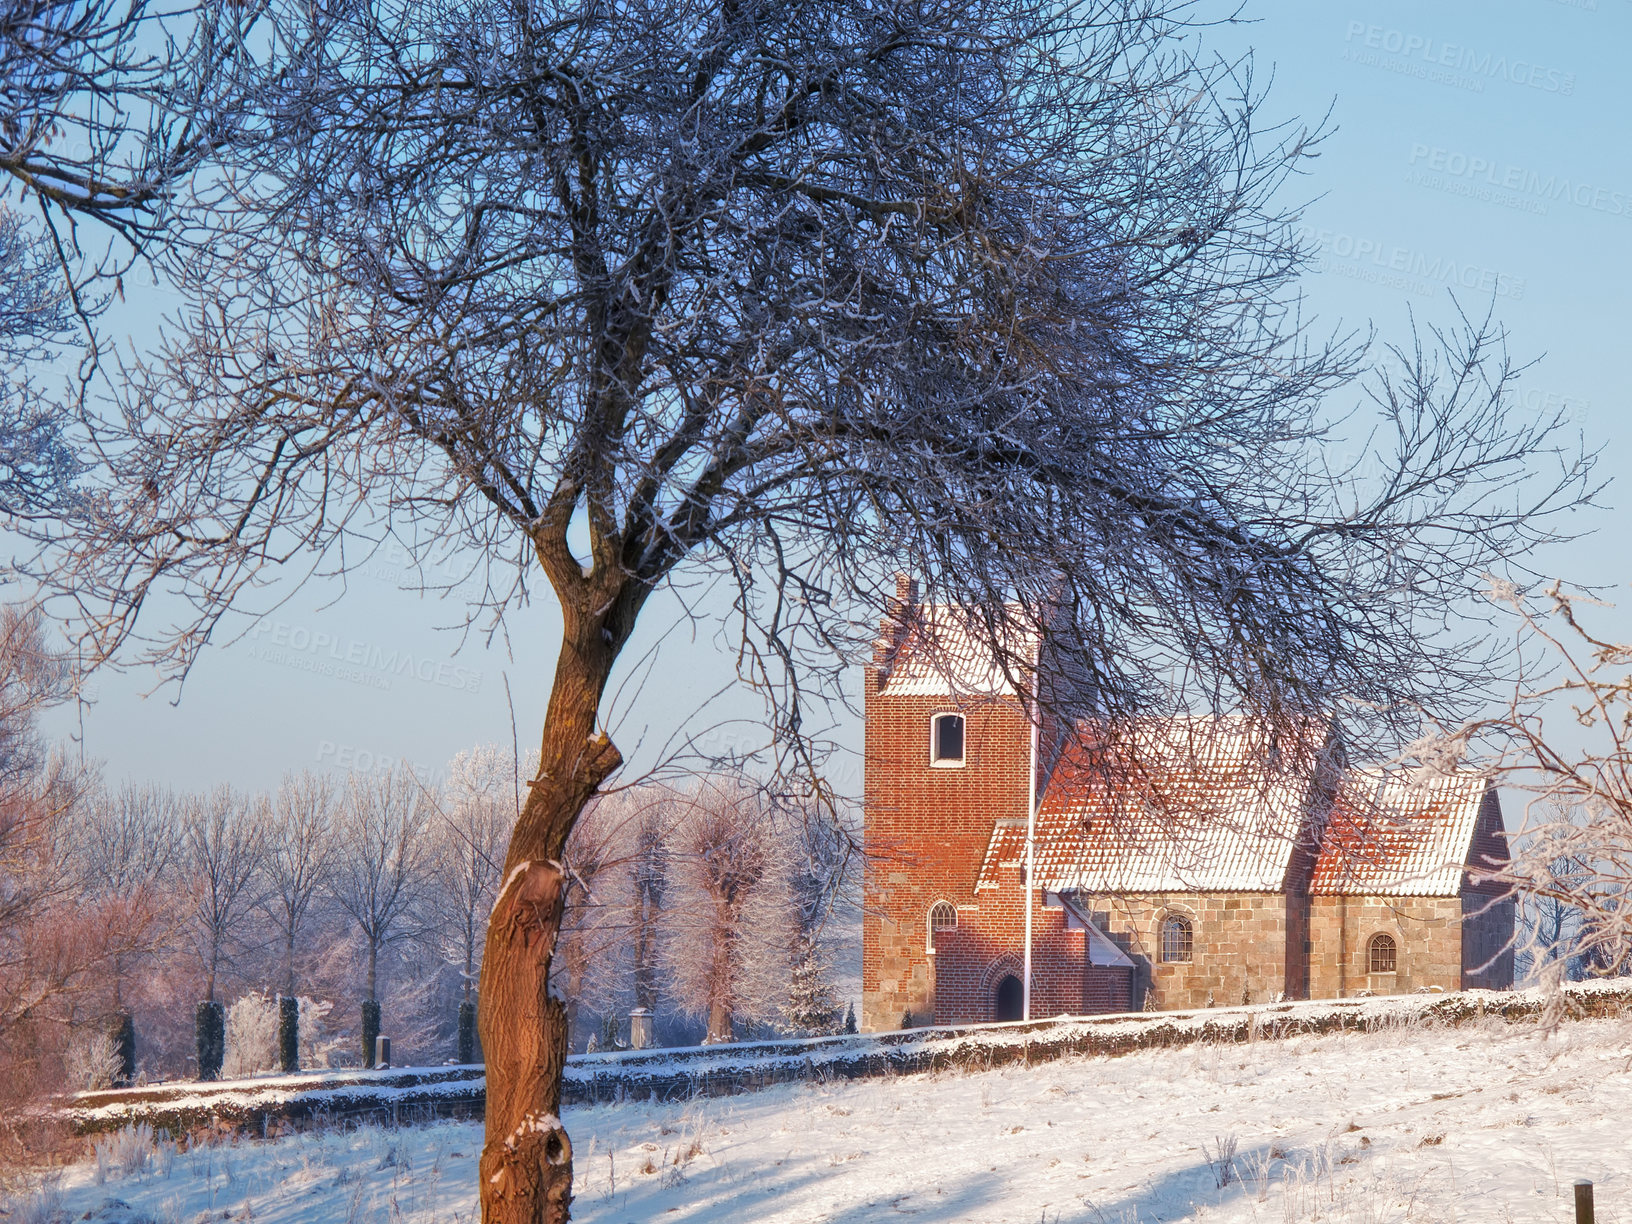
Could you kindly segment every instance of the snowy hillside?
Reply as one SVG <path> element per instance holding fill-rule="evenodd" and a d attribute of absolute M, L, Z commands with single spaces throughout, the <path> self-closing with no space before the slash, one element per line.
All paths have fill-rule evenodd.
<path fill-rule="evenodd" d="M 1600 1221 L 1632 1221 L 1632 1028 L 1620 1020 L 1573 1021 L 1553 1032 L 1489 1019 L 1456 1029 L 1387 1031 L 1083 1058 L 983 1072 L 948 1072 L 826 1086 L 798 1084 L 688 1104 L 603 1106 L 569 1112 L 579 1168 L 576 1219 L 604 1223 L 658 1219 L 695 1223 L 824 1221 L 848 1224 L 910 1216 L 926 1221 L 1112 1224 L 1155 1220 L 1393 1222 L 1568 1221 L 1573 1178 L 1596 1181 Z M 152 1156 L 145 1169 L 121 1174 L 108 1147 L 100 1184 L 94 1162 L 70 1170 L 50 1200 L 19 1203 L 24 1221 L 77 1218 L 111 1222 L 252 1219 L 268 1224 L 471 1220 L 479 1127 L 451 1122 L 412 1130 L 317 1134 L 172 1153 L 125 1142 L 127 1164 Z"/>

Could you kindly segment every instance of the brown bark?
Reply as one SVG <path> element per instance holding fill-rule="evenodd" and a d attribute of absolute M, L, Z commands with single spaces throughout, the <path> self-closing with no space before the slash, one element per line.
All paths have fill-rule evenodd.
<path fill-rule="evenodd" d="M 731 987 L 732 971 L 729 934 L 722 922 L 714 955 L 711 978 L 713 986 L 713 996 L 710 1002 L 706 1040 L 708 1044 L 731 1042 L 734 1038 Z"/>
<path fill-rule="evenodd" d="M 600 697 L 622 636 L 605 635 L 591 617 L 587 626 L 569 613 L 567 637 L 558 663 L 546 719 L 538 777 L 531 784 L 506 858 L 505 877 L 488 926 L 478 1002 L 478 1026 L 486 1063 L 486 1127 L 479 1176 L 483 1224 L 563 1224 L 569 1217 L 573 1171 L 571 1143 L 559 1117 L 561 1079 L 567 1053 L 568 1028 L 565 1001 L 550 990 L 550 971 L 566 898 L 566 880 L 560 862 L 568 834 L 591 796 L 622 760 L 617 750 L 595 724 Z"/>

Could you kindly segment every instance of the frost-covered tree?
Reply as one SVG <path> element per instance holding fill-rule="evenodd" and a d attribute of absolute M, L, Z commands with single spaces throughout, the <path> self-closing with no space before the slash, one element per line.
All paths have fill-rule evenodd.
<path fill-rule="evenodd" d="M 265 852 L 265 905 L 280 938 L 282 956 L 278 981 L 283 995 L 296 995 L 296 945 L 325 886 L 335 843 L 334 821 L 337 798 L 331 781 L 308 772 L 285 775 L 273 799 Z"/>
<path fill-rule="evenodd" d="M 1365 354 L 1308 332 L 1295 285 L 1308 256 L 1282 188 L 1319 145 L 1303 127 L 1265 125 L 1250 65 L 1199 53 L 1189 6 L 1153 0 L 899 0 L 473 3 L 404 0 L 340 8 L 267 0 L 255 36 L 235 43 L 233 141 L 187 203 L 185 246 L 169 272 L 186 296 L 161 351 L 120 381 L 118 407 L 93 423 L 100 459 L 71 515 L 42 525 L 41 577 L 79 610 L 87 658 L 125 654 L 185 672 L 230 607 L 258 610 L 285 563 L 344 568 L 389 534 L 464 551 L 483 576 L 471 615 L 520 618 L 536 584 L 549 584 L 563 624 L 534 775 L 514 828 L 482 963 L 481 1014 L 489 1093 L 479 1188 L 487 1221 L 564 1219 L 572 1185 L 571 1145 L 558 1119 L 567 1012 L 548 982 L 568 886 L 559 864 L 579 814 L 622 763 L 602 696 L 651 599 L 683 571 L 724 581 L 741 671 L 768 700 L 781 765 L 814 773 L 821 703 L 862 656 L 896 568 L 917 573 L 931 596 L 967 606 L 972 627 L 1012 673 L 1026 663 L 1025 630 L 1047 630 L 1069 685 L 1037 686 L 1106 720 L 1199 707 L 1252 710 L 1283 739 L 1336 709 L 1352 746 L 1397 738 L 1418 709 L 1456 706 L 1490 665 L 1455 613 L 1472 577 L 1522 557 L 1584 478 L 1548 421 L 1506 409 L 1509 370 L 1480 325 L 1413 352 L 1352 421 L 1354 465 L 1336 462 L 1329 398 L 1349 395 Z M 140 610 L 180 608 L 176 624 L 149 623 Z"/>
<path fill-rule="evenodd" d="M 250 941 L 249 925 L 262 898 L 262 870 L 267 844 L 268 819 L 265 798 L 244 796 L 225 786 L 182 800 L 181 844 L 175 880 L 184 899 L 186 935 L 204 982 L 203 1002 L 215 1004 L 219 976 L 241 944 Z"/>
<path fill-rule="evenodd" d="M 813 941 L 804 944 L 793 966 L 783 1013 L 787 1024 L 798 1033 L 809 1035 L 823 1035 L 835 1032 L 843 1024 L 844 1011 L 834 993 L 830 978 L 830 967 L 819 946 Z"/>
<path fill-rule="evenodd" d="M 221 1074 L 226 1078 L 239 1078 L 277 1069 L 279 1060 L 279 1011 L 277 999 L 258 992 L 250 992 L 237 998 L 226 1011 L 224 1033 L 224 1056 Z"/>
<path fill-rule="evenodd" d="M 1431 763 L 1452 763 L 1471 753 L 1514 791 L 1527 796 L 1524 820 L 1513 841 L 1512 862 L 1492 875 L 1511 886 L 1534 925 L 1532 955 L 1544 961 L 1564 961 L 1570 974 L 1621 975 L 1632 973 L 1632 738 L 1632 645 L 1603 638 L 1590 623 L 1598 601 L 1571 592 L 1555 582 L 1541 601 L 1530 600 L 1512 586 L 1498 583 L 1494 595 L 1515 610 L 1519 625 L 1518 649 L 1527 659 L 1527 680 L 1515 690 L 1506 710 L 1425 740 L 1415 749 Z"/>
<path fill-rule="evenodd" d="M 664 913 L 663 954 L 677 1007 L 707 1020 L 706 1043 L 734 1041 L 738 1023 L 772 1023 L 782 1018 L 799 924 L 797 905 L 789 885 L 789 841 L 782 817 L 759 788 L 719 776 L 702 779 L 684 799 L 671 847 L 668 905 Z"/>
<path fill-rule="evenodd" d="M 402 770 L 372 778 L 353 777 L 348 784 L 335 826 L 337 846 L 328 884 L 336 902 L 350 918 L 363 945 L 365 967 L 363 989 L 363 1053 L 365 1065 L 374 1065 L 372 1039 L 379 1031 L 379 959 L 384 950 L 420 929 L 417 908 L 423 899 L 431 841 L 426 835 L 431 813 L 426 791 L 412 775 Z"/>

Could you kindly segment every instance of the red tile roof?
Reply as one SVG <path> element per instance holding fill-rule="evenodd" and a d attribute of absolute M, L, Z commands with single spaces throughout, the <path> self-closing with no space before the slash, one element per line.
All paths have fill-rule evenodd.
<path fill-rule="evenodd" d="M 1122 744 L 1095 743 L 1084 730 L 1055 768 L 1038 808 L 1038 884 L 1048 890 L 1099 893 L 1167 891 L 1277 891 L 1284 887 L 1294 848 L 1305 828 L 1317 750 L 1307 745 L 1286 751 L 1296 759 L 1272 765 L 1265 737 L 1245 718 L 1182 718 L 1140 724 Z"/>
<path fill-rule="evenodd" d="M 1123 745 L 1095 747 L 1084 732 L 1055 768 L 1039 806 L 1036 823 L 1037 887 L 1048 891 L 1099 894 L 1142 892 L 1275 892 L 1287 888 L 1297 847 L 1318 851 L 1313 888 L 1316 893 L 1456 896 L 1473 842 L 1487 783 L 1474 773 L 1429 778 L 1400 771 L 1328 771 L 1315 734 L 1273 763 L 1264 735 L 1244 718 L 1195 718 L 1140 725 Z M 1025 820 L 996 822 L 976 887 L 998 887 L 1000 867 L 1021 864 L 1025 853 Z M 1328 793 L 1335 793 L 1329 821 L 1324 821 Z"/>
<path fill-rule="evenodd" d="M 1323 831 L 1311 889 L 1315 894 L 1453 896 L 1460 892 L 1489 785 L 1485 776 L 1469 772 L 1431 776 L 1418 771 L 1356 770 L 1346 773 Z"/>
<path fill-rule="evenodd" d="M 1019 611 L 1014 612 L 1015 625 L 997 628 L 1010 656 L 1008 674 L 994 658 L 990 645 L 990 630 L 963 611 L 947 605 L 913 604 L 905 638 L 898 646 L 886 643 L 894 651 L 883 678 L 883 691 L 893 695 L 1012 696 L 1017 690 L 1015 681 L 1026 682 L 1021 672 L 1035 668 L 1039 639 L 1037 633 L 1021 627 Z"/>

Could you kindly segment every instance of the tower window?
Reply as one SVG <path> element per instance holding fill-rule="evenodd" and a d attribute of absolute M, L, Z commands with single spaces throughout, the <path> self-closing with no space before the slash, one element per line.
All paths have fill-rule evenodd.
<path fill-rule="evenodd" d="M 928 919 L 928 951 L 935 952 L 937 938 L 940 933 L 956 929 L 958 925 L 956 910 L 951 904 L 943 900 L 935 903 L 930 909 Z"/>
<path fill-rule="evenodd" d="M 1397 949 L 1395 941 L 1390 935 L 1381 933 L 1373 936 L 1369 944 L 1369 972 L 1373 974 L 1395 973 L 1397 965 Z"/>
<path fill-rule="evenodd" d="M 963 766 L 965 759 L 965 720 L 962 714 L 947 713 L 934 716 L 931 725 L 931 765 L 944 767 Z"/>
<path fill-rule="evenodd" d="M 1165 963 L 1190 963 L 1193 957 L 1193 926 L 1188 918 L 1178 915 L 1171 915 L 1163 921 L 1160 931 L 1160 947 L 1161 961 Z"/>

